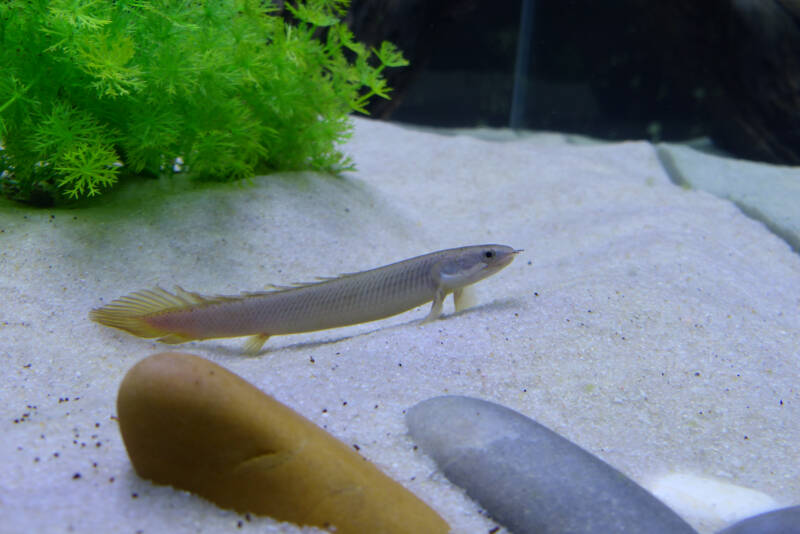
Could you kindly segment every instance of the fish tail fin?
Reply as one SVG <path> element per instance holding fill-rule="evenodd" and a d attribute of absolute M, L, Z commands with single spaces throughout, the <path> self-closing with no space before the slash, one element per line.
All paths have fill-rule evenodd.
<path fill-rule="evenodd" d="M 181 311 L 189 308 L 210 304 L 219 300 L 183 290 L 176 285 L 175 293 L 171 293 L 159 287 L 151 290 L 138 291 L 115 300 L 103 307 L 91 310 L 89 314 L 90 319 L 105 326 L 120 329 L 142 338 L 159 338 L 159 341 L 170 344 L 183 343 L 200 337 L 184 332 L 178 332 L 159 325 L 157 321 L 152 321 L 155 317 L 171 312 Z"/>

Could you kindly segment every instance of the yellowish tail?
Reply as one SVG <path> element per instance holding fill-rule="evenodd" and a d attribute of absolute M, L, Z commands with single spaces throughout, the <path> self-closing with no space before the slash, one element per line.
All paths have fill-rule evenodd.
<path fill-rule="evenodd" d="M 151 290 L 142 290 L 115 300 L 101 308 L 91 310 L 89 314 L 90 319 L 103 325 L 123 330 L 137 336 L 145 338 L 158 338 L 162 342 L 171 344 L 187 342 L 199 338 L 194 335 L 177 332 L 158 327 L 151 321 L 154 317 L 172 312 L 182 311 L 195 307 L 205 306 L 227 300 L 231 297 L 205 297 L 196 293 L 189 292 L 177 286 L 174 294 L 159 287 Z"/>

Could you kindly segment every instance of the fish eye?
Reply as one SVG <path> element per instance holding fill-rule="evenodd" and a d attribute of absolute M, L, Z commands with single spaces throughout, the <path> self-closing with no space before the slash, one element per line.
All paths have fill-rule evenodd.
<path fill-rule="evenodd" d="M 484 253 L 484 257 L 488 259 L 489 259 L 493 258 L 495 254 L 494 251 L 490 250 L 489 250 L 485 252 Z"/>

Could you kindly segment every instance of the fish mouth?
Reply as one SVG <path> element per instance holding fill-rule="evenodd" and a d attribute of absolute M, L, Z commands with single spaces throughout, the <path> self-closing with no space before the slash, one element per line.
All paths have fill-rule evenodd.
<path fill-rule="evenodd" d="M 510 264 L 518 253 L 523 252 L 524 249 L 512 249 L 509 253 L 498 262 L 497 268 L 500 269 Z"/>

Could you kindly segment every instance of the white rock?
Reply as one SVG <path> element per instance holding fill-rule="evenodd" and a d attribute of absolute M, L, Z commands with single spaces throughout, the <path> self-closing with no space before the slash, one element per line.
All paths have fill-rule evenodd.
<path fill-rule="evenodd" d="M 708 478 L 688 473 L 672 473 L 655 480 L 649 487 L 651 492 L 684 517 L 693 517 L 708 521 L 721 522 L 732 522 L 781 507 L 777 501 L 764 493 L 717 479 Z"/>

